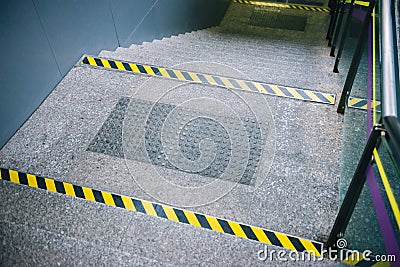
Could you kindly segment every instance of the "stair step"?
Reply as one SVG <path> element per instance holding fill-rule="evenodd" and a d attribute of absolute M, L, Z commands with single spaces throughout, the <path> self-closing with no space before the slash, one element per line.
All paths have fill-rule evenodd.
<path fill-rule="evenodd" d="M 283 70 L 282 65 L 280 69 L 269 68 L 265 66 L 254 66 L 228 58 L 222 61 L 224 64 L 237 69 L 247 75 L 252 80 L 275 84 L 315 90 L 328 91 L 332 90 L 332 88 L 337 88 L 338 81 L 342 79 L 340 75 L 331 72 L 321 73 L 323 72 L 314 73 L 311 80 L 304 70 L 300 69 L 296 75 L 293 75 L 293 70 L 287 71 L 291 68 L 289 66 Z M 134 52 L 128 49 L 119 49 L 118 52 L 102 53 L 100 55 L 111 59 L 127 61 L 164 67 L 168 67 L 189 62 L 204 61 L 215 62 L 216 60 L 212 56 L 204 57 L 200 57 L 196 56 L 192 57 L 179 55 L 169 56 L 162 53 L 161 54 L 153 53 L 144 53 L 141 51 Z M 190 67 L 187 65 L 181 69 L 191 71 Z"/>
<path fill-rule="evenodd" d="M 225 220 L 230 220 L 270 229 L 321 241 L 326 241 L 337 210 L 337 188 L 341 146 L 342 118 L 336 114 L 334 106 L 245 92 L 202 84 L 190 83 L 159 77 L 150 80 L 147 76 L 129 73 L 111 69 L 102 68 L 77 64 L 18 132 L 0 152 L 0 165 L 64 181 L 62 194 L 32 188 L 0 180 L 0 259 L 10 260 L 10 265 L 24 265 L 23 259 L 31 259 L 38 265 L 59 265 L 202 266 L 280 266 L 282 262 L 276 261 L 263 262 L 258 259 L 258 251 L 280 248 L 238 237 L 242 235 L 251 238 L 251 231 L 241 224 L 230 224 Z M 135 159 L 127 165 L 130 159 L 105 153 L 107 149 L 125 151 L 117 145 L 129 133 L 144 129 L 145 124 L 133 125 L 132 131 L 120 130 L 130 118 L 137 119 L 146 112 L 140 109 L 130 116 L 121 115 L 118 104 L 126 100 L 139 108 L 141 101 L 153 103 L 155 98 L 166 105 L 191 104 L 191 99 L 200 102 L 194 114 L 196 119 L 216 117 L 216 121 L 228 111 L 238 113 L 238 119 L 229 117 L 232 125 L 240 124 L 242 116 L 255 115 L 267 137 L 262 139 L 266 146 L 262 147 L 263 155 L 268 156 L 257 169 L 261 178 L 256 185 L 238 183 L 222 197 L 203 205 L 186 209 L 197 213 L 186 212 L 191 225 L 177 222 L 167 212 L 156 197 L 143 189 L 134 178 L 151 177 L 151 170 L 159 170 L 178 184 L 199 184 L 212 178 L 184 170 L 175 170 Z M 248 26 L 240 16 L 241 9 L 252 8 L 232 4 L 222 25 L 111 51 L 102 50 L 98 55 L 104 58 L 217 75 L 332 93 L 336 93 L 343 82 L 343 74 L 332 74 L 333 61 L 322 33 L 326 17 L 314 34 Z M 207 214 L 219 223 L 223 221 L 228 225 L 224 233 L 209 230 L 201 214 Z M 121 195 L 130 196 L 142 204 L 134 207 L 138 212 L 111 206 L 120 206 Z M 98 189 L 94 202 L 68 196 L 81 194 L 84 190 L 81 186 Z M 161 182 L 144 179 L 145 183 L 161 194 L 168 194 Z M 278 241 L 283 247 L 304 246 L 282 234 Z M 332 266 L 338 263 L 325 260 L 307 262 L 307 265 Z M 175 194 L 172 202 L 187 198 L 193 200 L 200 196 L 186 198 L 191 192 L 185 191 L 183 195 Z M 90 150 L 91 143 L 99 141 L 106 144 L 98 150 Z M 222 108 L 208 101 L 213 98 L 227 106 Z M 181 112 L 182 120 L 191 120 L 191 113 Z M 190 142 L 197 143 L 194 133 L 181 133 L 192 138 Z M 231 181 L 225 181 L 215 189 L 229 187 Z M 159 139 L 150 135 L 151 148 Z M 109 136 L 101 139 L 104 126 Z M 152 127 L 160 121 L 147 120 Z M 207 126 L 206 131 L 215 132 L 212 126 Z M 181 134 L 178 129 L 172 129 L 173 134 Z M 158 112 L 169 115 L 162 107 Z M 140 207 L 145 210 L 147 214 L 140 213 Z M 230 228 L 235 235 L 227 234 Z M 198 222 L 202 227 L 193 227 Z"/>
<path fill-rule="evenodd" d="M 219 58 L 223 61 L 227 60 L 235 60 L 244 65 L 251 63 L 253 66 L 255 61 L 261 65 L 267 65 L 270 67 L 286 69 L 288 67 L 293 68 L 295 73 L 298 70 L 331 72 L 333 68 L 334 58 L 327 56 L 317 56 L 315 52 L 313 56 L 306 55 L 308 54 L 291 55 L 279 50 L 278 52 L 271 50 L 265 50 L 261 48 L 255 49 L 247 49 L 246 47 L 238 48 L 229 47 L 229 46 L 222 47 L 218 44 L 214 45 L 202 46 L 192 43 L 187 42 L 183 43 L 176 42 L 173 40 L 164 40 L 159 42 L 155 42 L 151 44 L 146 44 L 131 50 L 135 51 L 139 50 L 145 53 L 151 54 L 154 53 L 161 54 L 161 53 L 185 56 L 192 58 L 196 56 L 200 58 L 208 58 L 212 57 L 214 60 Z M 125 48 L 118 48 L 116 51 L 117 53 Z M 259 55 L 273 55 L 271 57 Z"/>
<path fill-rule="evenodd" d="M 184 33 L 180 33 L 178 34 L 165 37 L 164 37 L 160 39 L 155 39 L 152 41 L 145 41 L 141 44 L 133 44 L 125 48 L 133 48 L 133 49 L 138 46 L 140 46 L 144 44 L 150 44 L 157 41 L 168 40 L 168 39 L 176 37 L 185 35 L 186 34 L 196 33 L 197 32 L 209 30 L 213 30 L 217 27 L 215 26 L 207 28 L 196 30 Z"/>
<path fill-rule="evenodd" d="M 218 44 L 206 46 L 187 42 L 162 41 L 148 45 L 144 45 L 138 49 L 149 52 L 152 51 L 162 51 L 166 53 L 185 55 L 189 56 L 195 55 L 201 57 L 204 55 L 209 55 L 215 58 L 220 58 L 224 61 L 226 57 L 242 60 L 244 65 L 247 62 L 257 63 L 259 65 L 267 65 L 278 69 L 281 68 L 292 67 L 295 72 L 298 68 L 302 70 L 307 69 L 311 71 L 332 71 L 334 62 L 334 58 L 330 57 L 324 57 L 301 55 L 291 55 L 281 51 L 275 52 L 271 49 L 267 50 L 263 49 L 247 49 L 247 47 L 235 48 L 226 46 L 224 47 Z"/>
<path fill-rule="evenodd" d="M 9 265 L 23 265 L 26 259 L 41 266 L 68 265 L 121 265 L 121 263 L 131 266 L 135 266 L 220 265 L 258 266 L 266 263 L 258 260 L 258 251 L 266 249 L 280 249 L 254 241 L 160 218 L 107 206 L 102 204 L 48 192 L 42 190 L 0 181 L 1 195 L 0 210 L 2 217 L 0 224 L 2 247 L 0 251 L 1 259 Z M 103 236 L 94 235 L 90 236 L 89 232 L 97 233 L 99 227 L 92 220 L 103 223 L 107 228 L 124 225 L 124 228 L 117 232 L 110 232 Z M 88 213 L 80 213 L 75 209 L 83 206 Z M 54 223 L 55 216 L 62 223 Z"/>
<path fill-rule="evenodd" d="M 293 52 L 304 51 L 304 54 L 312 56 L 325 57 L 329 56 L 330 48 L 319 45 L 302 47 L 299 43 L 294 43 L 289 41 L 281 40 L 273 40 L 269 39 L 262 42 L 253 42 L 253 38 L 249 38 L 245 41 L 241 42 L 237 42 L 232 38 L 228 37 L 224 38 L 220 38 L 215 40 L 207 38 L 203 38 L 201 34 L 197 34 L 197 39 L 192 36 L 176 36 L 167 39 L 154 41 L 153 43 L 159 43 L 162 41 L 178 43 L 186 44 L 187 43 L 191 44 L 195 44 L 207 47 L 214 45 L 226 48 L 227 49 L 244 48 L 251 50 L 265 50 L 282 51 L 282 54 L 286 53 L 293 54 L 297 54 Z"/>
<path fill-rule="evenodd" d="M 2 244 L 2 249 L 0 249 L 0 262 L 2 266 L 91 266 L 114 266 L 123 264 L 125 266 L 173 266 L 166 263 L 154 260 L 135 254 L 134 251 L 124 251 L 75 238 L 31 226 L 31 221 L 20 222 L 0 221 L 0 233 Z"/>
<path fill-rule="evenodd" d="M 311 45 L 313 44 L 302 43 L 302 40 L 293 41 L 293 39 L 289 39 L 287 40 L 280 38 L 275 39 L 271 38 L 262 38 L 250 36 L 241 35 L 237 34 L 223 34 L 215 33 L 208 31 L 204 31 L 193 34 L 189 34 L 184 36 L 179 36 L 170 38 L 171 41 L 176 39 L 187 40 L 193 43 L 202 42 L 211 44 L 216 43 L 221 45 L 230 46 L 234 43 L 236 47 L 247 47 L 250 49 L 273 49 L 276 51 L 278 47 L 280 51 L 291 54 L 291 53 L 296 54 L 295 52 L 299 52 L 301 51 L 300 55 L 308 55 L 312 56 L 316 54 L 319 56 L 329 56 L 330 48 L 326 46 L 319 44 Z"/>

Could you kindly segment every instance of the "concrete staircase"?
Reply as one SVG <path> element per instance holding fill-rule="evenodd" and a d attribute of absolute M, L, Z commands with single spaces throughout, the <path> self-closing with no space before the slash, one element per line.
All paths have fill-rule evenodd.
<path fill-rule="evenodd" d="M 202 98 L 213 98 L 231 104 L 229 108 L 214 107 L 207 101 L 194 106 L 195 111 L 224 121 L 231 107 L 240 114 L 239 120 L 254 113 L 262 129 L 271 139 L 263 140 L 263 148 L 274 153 L 265 156 L 251 185 L 222 181 L 220 185 L 233 188 L 220 198 L 212 202 L 186 208 L 196 212 L 257 226 L 322 242 L 326 241 L 337 211 L 342 131 L 342 117 L 337 114 L 334 106 L 254 93 L 235 91 L 208 85 L 188 84 L 184 82 L 82 65 L 79 61 L 48 98 L 0 152 L 0 167 L 14 169 L 79 185 L 156 202 L 168 202 L 153 196 L 134 177 L 147 177 L 150 168 L 156 168 L 174 183 L 183 186 L 194 186 L 216 180 L 193 173 L 154 166 L 150 163 L 115 157 L 88 149 L 103 129 L 123 130 L 117 104 L 124 98 L 155 102 L 160 95 L 163 103 L 177 106 L 180 101 Z M 260 262 L 257 252 L 265 248 L 264 244 L 233 236 L 66 196 L 0 181 L 0 265 L 37 266 L 99 266 L 159 266 L 215 266 L 279 266 L 283 263 L 276 261 Z M 324 37 L 329 17 L 326 13 L 263 7 L 265 14 L 307 17 L 307 23 L 304 32 L 253 26 L 249 24 L 252 13 L 260 7 L 232 3 L 221 26 L 110 51 L 102 51 L 98 57 L 249 80 L 336 94 L 340 91 L 343 77 L 332 73 L 334 59 L 330 57 Z M 285 262 L 286 265 L 322 265 L 331 266 L 338 263 L 325 260 L 321 262 Z M 120 141 L 108 139 L 107 149 L 115 149 Z M 171 202 L 184 204 L 185 197 L 177 194 Z M 154 187 L 163 196 L 161 184 L 155 183 Z M 183 106 L 187 112 L 192 107 Z M 269 245 L 268 249 L 280 249 Z M 183 86 L 185 90 L 175 91 Z"/>

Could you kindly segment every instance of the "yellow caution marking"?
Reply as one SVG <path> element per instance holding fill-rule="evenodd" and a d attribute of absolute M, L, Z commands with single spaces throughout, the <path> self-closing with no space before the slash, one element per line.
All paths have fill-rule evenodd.
<path fill-rule="evenodd" d="M 102 59 L 101 60 L 101 61 L 104 67 L 107 68 L 111 68 L 111 67 L 108 60 Z"/>
<path fill-rule="evenodd" d="M 191 77 L 193 81 L 197 82 L 201 82 L 201 81 L 197 75 L 198 74 L 196 74 L 192 72 L 188 72 L 189 76 Z"/>
<path fill-rule="evenodd" d="M 352 108 L 366 110 L 368 109 L 368 100 L 366 99 L 354 97 L 349 97 L 347 106 Z M 370 100 L 371 108 L 372 108 L 377 111 L 381 109 L 381 103 L 380 101 L 376 101 Z"/>
<path fill-rule="evenodd" d="M 129 65 L 133 72 L 137 73 L 141 73 L 136 64 L 129 63 Z"/>
<path fill-rule="evenodd" d="M 160 68 L 158 68 L 160 73 L 163 77 L 171 78 L 169 74 L 168 73 L 165 68 L 158 67 Z"/>
<path fill-rule="evenodd" d="M 43 178 L 45 179 L 45 182 L 47 189 L 48 190 L 52 192 L 56 192 L 57 194 L 57 190 L 55 185 L 55 181 L 51 179 L 47 178 Z"/>
<path fill-rule="evenodd" d="M 146 70 L 147 74 L 151 75 L 155 75 L 155 74 L 151 67 L 149 66 L 143 65 L 143 68 Z"/>
<path fill-rule="evenodd" d="M 265 233 L 261 228 L 255 227 L 251 227 L 252 230 L 260 242 L 262 242 L 268 244 L 272 244 L 270 240 L 268 238 Z"/>
<path fill-rule="evenodd" d="M 296 99 L 305 101 L 309 101 L 333 105 L 335 100 L 335 95 L 333 94 L 318 92 L 305 89 L 294 88 L 263 83 L 219 76 L 207 74 L 196 73 L 147 65 L 142 65 L 135 63 L 130 63 L 97 58 L 89 57 L 85 57 L 82 62 L 82 64 L 87 64 L 99 67 L 112 68 L 119 70 L 124 70 L 128 72 L 138 73 L 148 75 L 155 76 L 155 75 L 182 81 L 202 83 L 210 85 L 232 89 L 242 90 L 248 92 L 260 93 L 269 95 Z"/>
<path fill-rule="evenodd" d="M 65 183 L 63 183 L 65 191 L 67 195 L 75 197 L 76 195 L 72 184 L 68 183 L 63 182 Z"/>
<path fill-rule="evenodd" d="M 209 83 L 210 84 L 214 85 L 218 85 L 218 83 L 214 80 L 212 76 L 210 75 L 205 74 L 204 76 L 205 78 Z"/>
<path fill-rule="evenodd" d="M 211 217 L 206 215 L 205 216 L 209 224 L 212 229 L 213 230 L 218 232 L 222 232 L 223 233 L 224 231 L 218 221 L 215 217 Z"/>
<path fill-rule="evenodd" d="M 310 254 L 313 253 L 316 257 L 320 257 L 321 256 L 320 251 L 318 251 L 312 243 L 311 241 L 303 239 L 300 239 L 301 244 L 303 245 Z"/>
<path fill-rule="evenodd" d="M 173 70 L 174 74 L 176 75 L 179 80 L 187 80 L 183 75 L 181 71 L 175 70 Z"/>
<path fill-rule="evenodd" d="M 184 214 L 185 214 L 187 219 L 189 222 L 189 224 L 199 227 L 201 227 L 201 226 L 197 218 L 193 212 L 188 211 L 184 210 Z"/>
<path fill-rule="evenodd" d="M 287 236 L 283 234 L 276 232 L 275 234 L 284 247 L 289 249 L 292 250 L 296 250 L 294 246 Z"/>
<path fill-rule="evenodd" d="M 255 82 L 253 82 L 253 85 L 257 88 L 260 93 L 268 94 L 266 93 L 268 93 L 264 87 L 259 83 Z"/>
<path fill-rule="evenodd" d="M 269 85 L 270 88 L 274 91 L 276 95 L 281 96 L 286 96 L 278 86 L 274 85 Z"/>
<path fill-rule="evenodd" d="M 229 224 L 232 230 L 236 236 L 241 236 L 239 237 L 247 238 L 247 237 L 240 225 L 238 223 L 230 221 L 228 221 Z"/>
<path fill-rule="evenodd" d="M 146 214 L 152 215 L 153 216 L 157 216 L 157 214 L 152 204 L 152 203 L 146 201 L 142 201 L 142 204 L 146 212 Z"/>
<path fill-rule="evenodd" d="M 129 210 L 136 211 L 135 207 L 131 198 L 125 196 L 121 196 L 121 198 L 125 207 L 125 209 Z"/>
<path fill-rule="evenodd" d="M 294 88 L 286 87 L 285 87 L 295 98 L 299 99 L 303 98 L 302 97 Z"/>
<path fill-rule="evenodd" d="M 58 193 L 103 204 L 146 214 L 202 228 L 239 237 L 253 240 L 267 244 L 279 246 L 288 249 L 300 251 L 312 251 L 314 256 L 323 251 L 323 244 L 319 242 L 304 239 L 269 230 L 264 229 L 218 218 L 212 216 L 195 213 L 191 211 L 175 208 L 143 200 L 136 199 L 103 191 L 93 189 L 64 182 L 64 183 L 48 178 L 43 178 L 30 174 L 26 174 L 11 170 L 0 168 L 0 179 L 20 184 L 22 175 L 28 179 L 22 178 L 23 184 L 41 190 L 46 190 Z M 157 209 L 162 208 L 163 212 Z M 297 245 L 301 242 L 302 246 Z"/>
<path fill-rule="evenodd" d="M 220 79 L 224 84 L 227 88 L 235 88 L 232 84 L 227 78 L 223 77 L 219 77 Z"/>
<path fill-rule="evenodd" d="M 323 96 L 329 100 L 329 102 L 334 102 L 335 98 L 334 96 L 329 94 L 323 93 Z"/>
<path fill-rule="evenodd" d="M 101 192 L 103 197 L 104 203 L 110 206 L 116 206 L 113 198 L 111 194 L 112 193 L 106 192 Z"/>
<path fill-rule="evenodd" d="M 121 70 L 126 70 L 122 63 L 123 62 L 115 61 L 115 63 L 118 69 Z"/>
<path fill-rule="evenodd" d="M 31 187 L 38 188 L 38 186 L 36 176 L 29 174 L 27 174 L 28 185 Z"/>
<path fill-rule="evenodd" d="M 11 182 L 19 184 L 19 179 L 18 172 L 14 171 L 15 170 L 11 170 L 9 171 L 10 179 Z"/>
<path fill-rule="evenodd" d="M 319 99 L 313 92 L 309 91 L 305 91 L 306 94 L 314 101 L 318 101 Z"/>
<path fill-rule="evenodd" d="M 242 88 L 243 89 L 246 91 L 252 91 L 247 85 L 246 83 L 245 85 L 245 82 L 241 80 L 237 80 L 237 82 Z"/>
<path fill-rule="evenodd" d="M 82 187 L 82 189 L 84 193 L 85 199 L 95 202 L 96 202 L 92 189 L 86 187 Z"/>
<path fill-rule="evenodd" d="M 174 211 L 173 208 L 163 205 L 164 206 L 162 206 L 165 213 L 168 219 L 172 221 L 179 222 L 179 220 Z"/>
<path fill-rule="evenodd" d="M 95 66 L 97 66 L 97 64 L 94 59 L 93 57 L 87 57 L 88 60 L 90 65 Z"/>
<path fill-rule="evenodd" d="M 257 1 L 249 1 L 237 0 L 233 0 L 234 3 L 246 4 L 251 5 L 267 7 L 273 7 L 291 9 L 297 9 L 311 11 L 326 12 L 330 12 L 330 9 L 325 7 L 312 6 L 306 5 L 297 5 L 273 3 Z M 365 2 L 363 1 L 355 1 L 358 2 Z M 359 5 L 364 5 L 363 3 Z"/>

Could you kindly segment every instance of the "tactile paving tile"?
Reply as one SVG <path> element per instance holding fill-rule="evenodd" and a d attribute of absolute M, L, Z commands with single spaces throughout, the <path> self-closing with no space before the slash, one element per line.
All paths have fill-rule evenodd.
<path fill-rule="evenodd" d="M 303 16 L 286 15 L 273 11 L 262 8 L 256 8 L 250 18 L 249 24 L 255 26 L 273 28 L 300 31 L 304 31 L 306 27 L 307 23 L 307 17 Z"/>
<path fill-rule="evenodd" d="M 260 127 L 257 121 L 251 118 L 233 118 L 211 115 L 202 111 L 194 110 L 163 103 L 155 103 L 139 99 L 121 98 L 97 134 L 88 147 L 88 151 L 106 154 L 111 156 L 122 157 L 138 161 L 149 163 L 167 168 L 214 178 L 221 178 L 229 163 L 247 164 L 244 170 L 236 170 L 242 174 L 239 183 L 247 185 L 253 185 L 252 177 L 257 170 L 260 160 L 263 143 Z M 124 148 L 122 133 L 125 116 L 134 116 L 129 121 L 135 121 L 134 125 L 130 125 L 129 131 L 137 133 L 143 132 L 130 140 L 137 147 L 133 149 Z M 238 157 L 232 157 L 232 143 L 235 139 L 230 138 L 230 134 L 247 141 L 238 144 L 242 154 Z M 208 142 L 202 144 L 204 140 Z"/>

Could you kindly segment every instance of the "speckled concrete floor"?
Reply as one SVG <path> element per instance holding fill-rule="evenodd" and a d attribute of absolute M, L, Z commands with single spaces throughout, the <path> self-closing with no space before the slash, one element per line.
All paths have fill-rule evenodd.
<path fill-rule="evenodd" d="M 0 152 L 0 166 L 125 195 L 187 207 L 195 211 L 321 241 L 326 240 L 336 215 L 337 208 L 343 117 L 337 114 L 334 106 L 261 95 L 132 74 L 84 66 L 78 64 L 68 74 L 47 99 Z M 32 246 L 42 238 L 55 241 L 47 249 L 62 241 L 68 248 L 79 242 L 78 246 L 101 251 L 108 247 L 123 251 L 122 258 L 138 255 L 138 262 L 126 265 L 232 265 L 265 265 L 257 260 L 256 254 L 262 245 L 249 241 L 178 224 L 63 197 L 1 182 L 4 200 L 0 201 L 2 229 L 9 234 L 19 228 L 32 233 L 26 237 Z M 342 77 L 331 73 L 332 59 L 327 57 L 329 49 L 325 47 L 324 34 L 328 17 L 325 13 L 296 12 L 308 18 L 306 32 L 275 30 L 250 26 L 245 21 L 250 15 L 253 7 L 233 3 L 221 27 L 192 33 L 153 43 L 113 52 L 102 52 L 103 56 L 118 59 L 125 59 L 195 71 L 263 81 L 335 93 L 340 89 Z M 88 149 L 119 102 L 125 98 L 179 106 L 192 110 L 197 117 L 206 117 L 223 125 L 232 119 L 255 118 L 261 127 L 263 143 L 263 153 L 253 178 L 255 183 L 239 183 L 174 169 L 129 157 L 124 158 L 112 156 L 113 146 L 106 146 L 107 151 Z M 124 153 L 129 153 L 135 133 L 143 131 L 145 125 L 137 122 L 132 105 L 123 117 L 122 138 Z M 245 146 L 239 146 L 230 157 L 250 157 Z M 268 50 L 270 55 L 260 66 L 253 64 L 263 57 L 262 49 Z M 239 136 L 230 136 L 233 146 L 244 141 Z M 108 257 L 97 252 L 92 257 L 101 262 Z M 109 262 L 121 261 L 111 250 Z M 121 139 L 121 131 L 117 130 L 111 135 Z M 6 233 L 2 243 L 12 243 Z M 203 149 L 206 159 L 212 148 Z M 227 167 L 226 174 L 237 169 Z M 200 39 L 199 46 L 189 48 Z M 22 237 L 14 242 L 25 243 Z M 175 188 L 165 186 L 165 180 Z M 293 15 L 295 11 L 289 10 L 286 14 Z M 206 139 L 203 144 L 213 146 Z"/>

